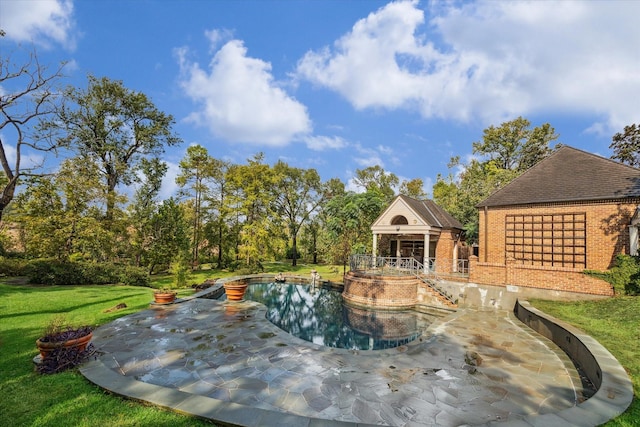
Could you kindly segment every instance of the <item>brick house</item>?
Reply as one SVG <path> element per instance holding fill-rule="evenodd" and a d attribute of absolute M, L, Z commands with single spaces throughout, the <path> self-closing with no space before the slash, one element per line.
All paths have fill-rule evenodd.
<path fill-rule="evenodd" d="M 542 289 L 564 292 L 597 295 L 613 295 L 613 289 L 607 282 L 583 274 L 584 270 L 606 270 L 611 267 L 616 255 L 621 253 L 636 254 L 638 249 L 638 234 L 640 195 L 640 170 L 568 146 L 564 146 L 477 205 L 479 212 L 479 257 L 471 257 L 469 282 L 480 284 Z"/>

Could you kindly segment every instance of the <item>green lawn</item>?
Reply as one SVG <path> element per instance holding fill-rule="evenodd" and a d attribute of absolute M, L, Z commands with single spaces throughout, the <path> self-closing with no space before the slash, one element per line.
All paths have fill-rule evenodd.
<path fill-rule="evenodd" d="M 625 369 L 633 382 L 634 392 L 634 399 L 629 409 L 621 416 L 605 424 L 608 427 L 618 426 L 631 427 L 640 426 L 640 297 L 617 297 L 609 299 L 596 301 L 566 302 L 556 302 L 536 300 L 531 302 L 535 307 L 551 315 L 567 322 L 581 329 L 597 340 L 615 356 Z"/>
<path fill-rule="evenodd" d="M 147 308 L 152 298 L 152 289 L 124 286 L 59 286 L 41 287 L 10 284 L 8 279 L 0 282 L 0 398 L 0 418 L 2 425 L 21 426 L 94 426 L 98 425 L 121 426 L 185 426 L 212 425 L 206 422 L 114 396 L 91 384 L 75 371 L 46 376 L 35 373 L 32 359 L 37 353 L 35 342 L 51 319 L 62 314 L 73 324 L 101 325 L 124 315 Z M 606 346 L 620 361 L 632 378 L 636 397 L 630 410 L 606 426 L 640 426 L 640 408 L 640 298 L 618 298 L 595 302 L 563 303 L 540 301 L 532 302 L 535 306 L 584 330 Z M 288 272 L 307 277 L 315 267 L 324 279 L 339 281 L 342 272 L 340 267 L 301 265 L 293 270 L 286 264 L 272 263 L 264 266 L 267 273 Z M 235 273 L 212 270 L 204 270 L 192 276 L 189 283 L 199 283 L 208 278 L 228 277 Z M 166 286 L 171 281 L 170 277 L 160 277 L 154 283 L 154 287 Z M 123 302 L 128 308 L 108 313 L 104 311 Z M 191 289 L 183 289 L 178 294 L 185 295 L 192 293 Z"/>

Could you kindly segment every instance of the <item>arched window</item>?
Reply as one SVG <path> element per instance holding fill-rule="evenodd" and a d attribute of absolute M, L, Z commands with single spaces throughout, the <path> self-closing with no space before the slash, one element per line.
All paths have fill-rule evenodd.
<path fill-rule="evenodd" d="M 393 218 L 391 222 L 391 225 L 408 225 L 408 221 L 405 216 L 399 215 Z"/>

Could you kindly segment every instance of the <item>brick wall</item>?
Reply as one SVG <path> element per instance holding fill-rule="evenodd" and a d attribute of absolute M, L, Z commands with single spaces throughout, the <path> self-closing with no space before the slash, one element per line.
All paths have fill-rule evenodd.
<path fill-rule="evenodd" d="M 417 299 L 417 290 L 419 279 L 412 276 L 390 276 L 355 274 L 349 271 L 344 278 L 344 283 L 343 298 L 349 302 L 359 305 L 377 306 L 394 307 L 398 308 L 407 307 L 413 307 Z"/>
<path fill-rule="evenodd" d="M 640 200 L 627 200 L 623 201 L 610 201 L 537 205 L 500 208 L 479 209 L 479 240 L 480 248 L 479 257 L 470 262 L 470 281 L 481 284 L 513 285 L 603 295 L 612 295 L 611 286 L 604 281 L 583 275 L 583 269 L 604 271 L 610 268 L 617 254 L 629 252 L 629 236 L 628 227 L 631 218 Z M 584 213 L 586 217 L 586 266 L 579 268 L 568 268 L 564 266 L 552 265 L 529 265 L 525 262 L 506 259 L 505 232 L 505 223 L 508 215 L 554 215 Z"/>

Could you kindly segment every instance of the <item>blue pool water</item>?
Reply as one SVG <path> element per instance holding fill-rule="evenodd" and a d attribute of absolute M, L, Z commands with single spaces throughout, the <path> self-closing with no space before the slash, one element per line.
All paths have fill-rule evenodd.
<path fill-rule="evenodd" d="M 397 347 L 415 340 L 434 318 L 414 311 L 397 311 L 367 310 L 344 305 L 340 292 L 327 288 L 281 283 L 250 284 L 243 298 L 264 304 L 267 308 L 267 318 L 275 325 L 293 335 L 310 342 L 329 347 L 364 350 L 377 350 Z"/>

